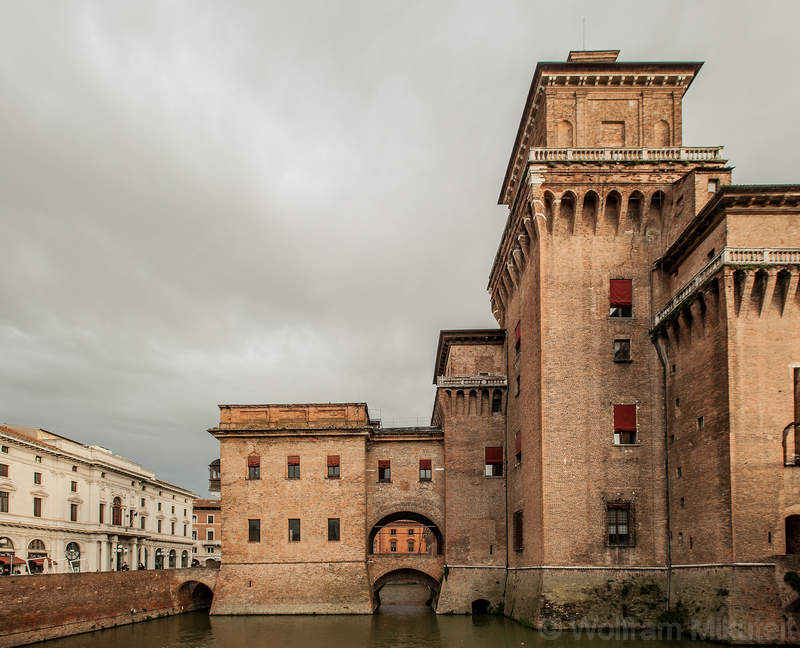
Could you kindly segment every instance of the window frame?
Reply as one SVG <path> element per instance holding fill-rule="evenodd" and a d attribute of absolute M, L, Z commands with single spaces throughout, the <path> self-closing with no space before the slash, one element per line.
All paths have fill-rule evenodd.
<path fill-rule="evenodd" d="M 33 517 L 37 517 L 42 518 L 42 497 L 33 497 Z"/>
<path fill-rule="evenodd" d="M 611 547 L 635 547 L 633 502 L 619 500 L 617 501 L 606 501 L 605 506 L 604 529 L 605 545 Z M 623 524 L 626 528 L 628 533 L 624 534 L 615 533 L 611 534 L 611 526 L 616 532 Z M 620 522 L 619 513 L 625 511 L 625 522 Z M 613 522 L 610 516 L 610 512 L 614 512 Z M 621 534 L 624 539 L 617 539 Z"/>
<path fill-rule="evenodd" d="M 378 477 L 377 481 L 380 483 L 391 483 L 391 459 L 384 459 L 382 460 L 378 460 Z M 388 464 L 384 466 L 381 466 L 382 463 Z"/>
<path fill-rule="evenodd" d="M 301 542 L 301 520 L 298 518 L 288 518 L 288 542 Z M 293 523 L 296 523 L 296 533 L 293 529 Z"/>
<path fill-rule="evenodd" d="M 10 491 L 0 491 L 0 513 L 8 513 L 10 505 Z"/>
<path fill-rule="evenodd" d="M 298 480 L 301 478 L 300 464 L 300 460 L 298 456 L 287 457 L 287 479 Z"/>
<path fill-rule="evenodd" d="M 432 459 L 419 459 L 419 482 L 432 482 L 432 475 L 433 471 L 432 466 Z"/>
<path fill-rule="evenodd" d="M 340 479 L 341 473 L 341 462 L 340 455 L 326 455 L 326 479 Z"/>
<path fill-rule="evenodd" d="M 484 478 L 494 478 L 503 477 L 504 469 L 503 450 L 503 446 L 486 446 L 484 449 Z M 494 461 L 490 462 L 487 457 L 489 449 L 500 450 L 500 461 Z"/>
<path fill-rule="evenodd" d="M 340 518 L 327 518 L 327 542 L 339 542 L 341 539 L 341 529 Z M 332 531 L 336 531 L 333 534 Z M 331 536 L 335 535 L 335 537 Z"/>
<path fill-rule="evenodd" d="M 73 502 L 74 503 L 70 503 L 70 521 L 73 522 L 77 522 L 78 520 L 78 504 Z"/>
<path fill-rule="evenodd" d="M 248 519 L 248 543 L 261 543 L 261 519 Z"/>
<path fill-rule="evenodd" d="M 622 277 L 614 278 L 612 277 L 609 281 L 609 318 L 618 319 L 633 319 L 633 278 Z M 613 282 L 619 282 L 622 281 L 628 282 L 630 287 L 631 303 L 629 304 L 616 303 L 611 294 Z"/>
<path fill-rule="evenodd" d="M 631 338 L 615 338 L 613 342 L 613 359 L 615 363 L 628 363 L 632 362 L 632 349 Z M 618 353 L 617 346 L 619 342 L 620 348 L 624 349 L 623 343 L 627 343 L 627 357 L 618 357 Z"/>

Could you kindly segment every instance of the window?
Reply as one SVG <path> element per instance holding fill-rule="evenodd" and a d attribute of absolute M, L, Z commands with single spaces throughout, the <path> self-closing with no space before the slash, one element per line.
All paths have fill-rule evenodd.
<path fill-rule="evenodd" d="M 414 529 L 408 529 L 408 535 L 414 535 Z"/>
<path fill-rule="evenodd" d="M 99 509 L 98 520 L 100 524 L 104 523 L 104 519 L 105 505 L 104 503 L 100 503 L 99 505 Z"/>
<path fill-rule="evenodd" d="M 632 279 L 610 279 L 610 317 L 627 318 L 632 316 Z"/>
<path fill-rule="evenodd" d="M 9 512 L 9 493 L 5 491 L 0 491 L 0 512 L 6 513 Z"/>
<path fill-rule="evenodd" d="M 157 507 L 157 509 L 159 512 L 162 511 L 162 503 L 160 502 L 158 502 Z"/>
<path fill-rule="evenodd" d="M 196 524 L 197 522 L 197 517 L 196 515 L 192 515 L 191 522 L 192 520 L 192 524 Z"/>
<path fill-rule="evenodd" d="M 214 552 L 214 548 L 212 547 L 207 547 L 207 554 L 213 554 Z"/>
<path fill-rule="evenodd" d="M 397 552 L 397 542 L 396 540 L 392 540 L 390 543 L 390 551 L 393 552 Z"/>
<path fill-rule="evenodd" d="M 515 362 L 518 360 L 521 352 L 521 341 L 520 322 L 517 322 L 515 329 Z"/>
<path fill-rule="evenodd" d="M 171 523 L 170 529 L 171 535 L 175 535 L 175 523 L 173 520 Z"/>
<path fill-rule="evenodd" d="M 133 527 L 134 518 L 135 514 L 135 512 L 132 507 L 129 511 L 129 521 L 128 525 L 129 527 Z"/>
<path fill-rule="evenodd" d="M 391 530 L 390 528 L 390 535 L 395 535 L 397 534 L 397 530 L 396 528 L 392 528 Z"/>
<path fill-rule="evenodd" d="M 300 519 L 289 519 L 288 522 L 289 542 L 300 542 L 301 537 L 300 528 Z"/>
<path fill-rule="evenodd" d="M 183 517 L 185 518 L 187 514 L 187 510 L 185 507 L 183 510 Z"/>
<path fill-rule="evenodd" d="M 39 472 L 34 472 L 33 477 L 33 483 L 37 485 L 41 485 L 42 483 L 42 474 Z"/>
<path fill-rule="evenodd" d="M 192 553 L 195 554 L 197 553 L 197 547 L 192 547 Z"/>
<path fill-rule="evenodd" d="M 614 339 L 614 362 L 631 362 L 631 343 L 630 339 Z"/>
<path fill-rule="evenodd" d="M 140 529 L 144 530 L 145 528 L 146 530 L 146 518 L 145 516 L 141 516 L 140 519 Z"/>
<path fill-rule="evenodd" d="M 0 452 L 7 454 L 9 453 L 9 447 L 4 445 L 2 446 L 0 446 Z"/>
<path fill-rule="evenodd" d="M 607 531 L 608 544 L 615 546 L 627 546 L 631 545 L 630 521 L 630 503 L 608 503 L 606 509 Z"/>
<path fill-rule="evenodd" d="M 707 187 L 708 193 L 715 193 L 718 191 L 719 187 L 719 180 L 717 179 L 709 179 Z"/>
<path fill-rule="evenodd" d="M 143 507 L 145 507 L 145 498 L 141 498 L 140 502 L 140 506 Z"/>
<path fill-rule="evenodd" d="M 498 447 L 485 447 L 485 477 L 499 477 L 503 475 L 503 450 L 502 445 Z"/>
<path fill-rule="evenodd" d="M 614 428 L 614 445 L 626 445 L 635 444 L 637 439 L 637 427 L 636 404 L 616 404 L 613 406 Z"/>
<path fill-rule="evenodd" d="M 704 418 L 705 417 L 701 416 L 697 418 L 697 427 L 698 431 L 702 430 L 704 427 Z"/>
<path fill-rule="evenodd" d="M 197 530 L 193 530 L 192 533 L 192 540 L 197 540 Z"/>
<path fill-rule="evenodd" d="M 42 517 L 42 498 L 38 497 L 33 497 L 33 517 Z"/>
<path fill-rule="evenodd" d="M 414 551 L 414 542 L 413 540 L 409 540 L 408 543 L 408 551 L 409 553 L 413 553 Z"/>
<path fill-rule="evenodd" d="M 340 458 L 337 454 L 336 456 L 330 455 L 327 458 L 327 479 L 339 479 L 340 475 Z"/>
<path fill-rule="evenodd" d="M 0 464 L 0 477 L 8 477 L 9 473 L 9 469 L 7 464 Z"/>
<path fill-rule="evenodd" d="M 213 524 L 215 520 L 215 518 L 214 514 L 207 514 L 207 523 L 209 524 Z"/>
<path fill-rule="evenodd" d="M 260 480 L 260 456 L 256 455 L 250 455 L 247 460 L 247 480 Z"/>
<path fill-rule="evenodd" d="M 162 520 L 158 519 L 160 520 L 157 520 L 157 533 L 162 533 Z"/>
<path fill-rule="evenodd" d="M 432 460 L 428 459 L 420 459 L 419 464 L 419 481 L 432 481 Z"/>
<path fill-rule="evenodd" d="M 70 490 L 72 492 L 77 492 L 78 488 L 78 484 L 77 481 L 71 481 Z"/>
<path fill-rule="evenodd" d="M 38 455 L 36 455 L 35 458 L 35 462 L 38 463 L 42 463 L 42 457 Z"/>
<path fill-rule="evenodd" d="M 289 456 L 287 459 L 287 475 L 288 479 L 300 479 L 300 460 L 299 456 Z"/>
<path fill-rule="evenodd" d="M 78 519 L 78 504 L 74 503 L 70 503 L 70 521 L 76 522 Z"/>
<path fill-rule="evenodd" d="M 171 514 L 175 515 L 175 507 L 173 504 L 171 507 Z"/>
<path fill-rule="evenodd" d="M 517 465 L 520 465 L 522 460 L 522 446 L 521 431 L 518 430 L 515 434 L 515 461 Z"/>
<path fill-rule="evenodd" d="M 248 542 L 260 542 L 260 519 L 248 519 Z"/>
<path fill-rule="evenodd" d="M 707 258 L 708 260 L 712 260 L 715 256 L 716 252 L 715 253 L 715 248 L 711 248 L 707 254 Z"/>
<path fill-rule="evenodd" d="M 215 534 L 213 529 L 208 529 L 206 532 L 206 539 L 209 541 L 213 541 L 215 538 Z"/>
<path fill-rule="evenodd" d="M 378 460 L 378 482 L 391 482 L 391 464 L 390 460 Z"/>
<path fill-rule="evenodd" d="M 77 472 L 78 469 L 76 465 L 73 465 L 71 468 L 72 472 Z"/>
<path fill-rule="evenodd" d="M 520 510 L 513 513 L 513 534 L 514 550 L 519 551 L 523 549 L 523 511 Z"/>
<path fill-rule="evenodd" d="M 340 541 L 340 518 L 328 518 L 328 541 Z"/>

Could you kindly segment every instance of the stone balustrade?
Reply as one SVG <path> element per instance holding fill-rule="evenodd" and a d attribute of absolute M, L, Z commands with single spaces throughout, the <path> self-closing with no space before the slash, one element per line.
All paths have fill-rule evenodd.
<path fill-rule="evenodd" d="M 437 379 L 437 387 L 472 387 L 507 386 L 507 378 L 504 376 L 439 376 Z"/>
<path fill-rule="evenodd" d="M 648 148 L 531 148 L 528 161 L 535 162 L 622 162 L 685 161 L 693 162 L 702 161 L 723 161 L 722 152 L 722 147 L 670 147 Z"/>
<path fill-rule="evenodd" d="M 678 291 L 654 317 L 653 328 L 657 327 L 689 297 L 693 294 L 712 276 L 724 265 L 733 266 L 743 266 L 754 265 L 763 266 L 800 265 L 800 248 L 733 248 L 727 247 L 722 250 L 685 285 Z"/>

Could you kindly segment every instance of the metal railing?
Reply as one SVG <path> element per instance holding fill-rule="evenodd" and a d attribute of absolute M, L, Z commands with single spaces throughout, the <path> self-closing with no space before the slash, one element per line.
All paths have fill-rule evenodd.
<path fill-rule="evenodd" d="M 595 161 L 599 162 L 636 161 L 722 161 L 722 147 L 666 147 L 650 148 L 642 147 L 640 148 L 531 148 L 528 160 L 534 162 L 567 161 Z"/>
<path fill-rule="evenodd" d="M 693 294 L 712 276 L 724 265 L 737 266 L 757 265 L 762 266 L 777 266 L 791 264 L 800 264 L 800 248 L 731 248 L 727 247 L 722 250 L 697 273 L 691 280 L 678 291 L 654 317 L 653 328 L 657 327 L 668 317 L 689 297 Z"/>

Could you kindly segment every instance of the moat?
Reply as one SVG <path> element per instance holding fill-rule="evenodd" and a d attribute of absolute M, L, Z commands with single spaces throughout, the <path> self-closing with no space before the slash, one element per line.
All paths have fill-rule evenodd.
<path fill-rule="evenodd" d="M 386 593 L 384 603 L 375 615 L 343 616 L 210 616 L 205 612 L 196 612 L 35 644 L 41 648 L 185 648 L 239 648 L 243 646 L 266 646 L 289 645 L 299 648 L 316 648 L 323 645 L 381 648 L 451 648 L 526 647 L 537 646 L 555 648 L 578 646 L 622 645 L 632 648 L 669 646 L 673 648 L 685 648 L 711 645 L 700 641 L 680 640 L 669 641 L 617 631 L 585 631 L 579 634 L 569 632 L 549 634 L 532 630 L 512 620 L 492 615 L 437 615 L 418 601 L 409 601 L 401 589 L 396 596 Z"/>

